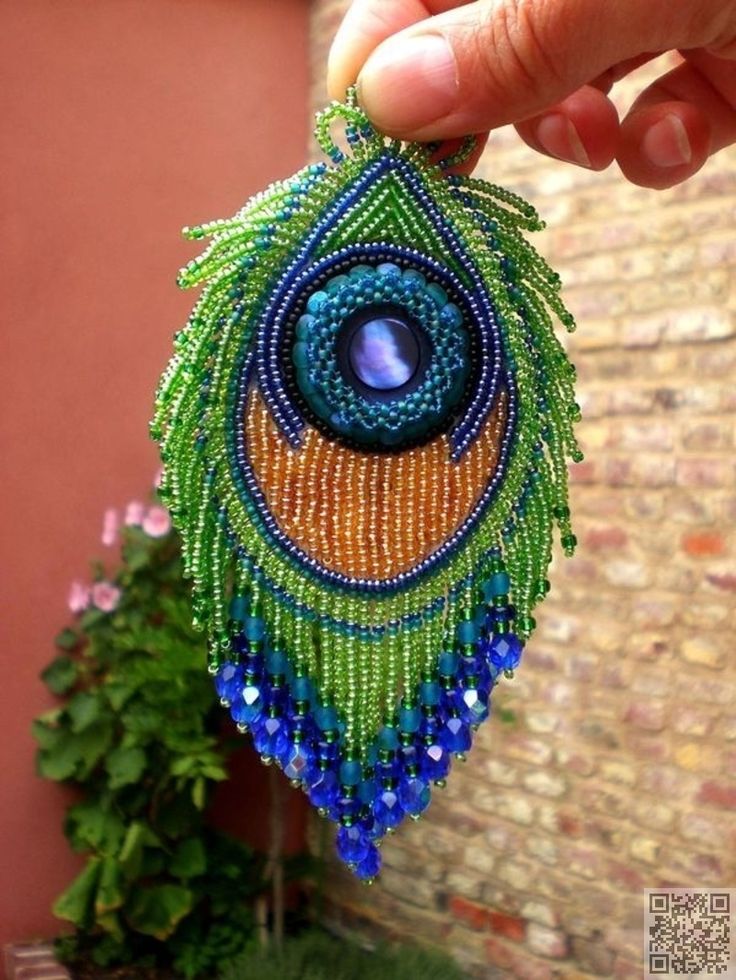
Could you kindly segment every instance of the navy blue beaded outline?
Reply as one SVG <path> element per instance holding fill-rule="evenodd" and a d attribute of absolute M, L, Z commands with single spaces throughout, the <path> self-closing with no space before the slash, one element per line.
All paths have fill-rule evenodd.
<path fill-rule="evenodd" d="M 418 172 L 406 161 L 385 150 L 377 160 L 367 168 L 326 212 L 307 237 L 274 291 L 261 315 L 257 331 L 257 356 L 259 387 L 275 421 L 292 447 L 298 449 L 305 423 L 297 408 L 290 399 L 280 376 L 281 335 L 286 317 L 296 298 L 308 282 L 319 274 L 322 263 L 313 264 L 313 251 L 331 228 L 344 217 L 366 189 L 382 175 L 391 171 L 399 172 L 422 209 L 472 284 L 468 299 L 473 321 L 481 338 L 480 371 L 477 388 L 464 419 L 456 425 L 451 434 L 452 458 L 458 459 L 478 435 L 495 399 L 502 369 L 501 340 L 495 312 L 479 273 L 467 259 L 462 242 L 452 226 L 443 216 L 423 186 Z M 404 250 L 389 243 L 356 244 L 333 254 L 353 254 L 357 248 L 391 250 L 400 255 Z M 406 257 L 428 260 L 422 253 L 406 248 Z M 437 263 L 438 275 L 446 271 Z M 457 288 L 464 292 L 458 279 Z"/>

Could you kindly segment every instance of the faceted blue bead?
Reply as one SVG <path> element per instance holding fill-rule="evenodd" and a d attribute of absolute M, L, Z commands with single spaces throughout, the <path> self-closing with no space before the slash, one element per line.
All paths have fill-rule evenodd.
<path fill-rule="evenodd" d="M 290 746 L 284 761 L 284 773 L 290 780 L 309 781 L 311 774 L 314 770 L 316 765 L 316 761 L 314 751 L 307 745 L 303 743 Z"/>
<path fill-rule="evenodd" d="M 354 825 L 349 827 L 341 826 L 338 831 L 336 838 L 336 846 L 339 857 L 348 864 L 358 864 L 369 855 L 370 843 L 360 827 Z"/>
<path fill-rule="evenodd" d="M 334 772 L 330 770 L 321 771 L 316 770 L 311 776 L 308 794 L 310 800 L 313 805 L 320 808 L 329 808 L 333 807 L 338 797 L 339 789 L 337 778 Z"/>
<path fill-rule="evenodd" d="M 254 726 L 259 722 L 265 709 L 265 700 L 259 687 L 248 683 L 237 698 L 232 701 L 230 708 L 231 715 L 236 724 Z"/>
<path fill-rule="evenodd" d="M 418 765 L 418 748 L 413 744 L 402 746 L 399 751 L 398 757 L 403 771 L 406 771 L 409 767 Z"/>
<path fill-rule="evenodd" d="M 430 717 L 423 717 L 420 727 L 420 734 L 423 739 L 429 737 L 434 740 L 439 729 L 440 725 L 440 719 L 434 715 Z"/>
<path fill-rule="evenodd" d="M 379 733 L 378 738 L 378 745 L 380 749 L 391 750 L 395 750 L 399 745 L 398 733 L 395 727 L 391 726 L 384 726 Z"/>
<path fill-rule="evenodd" d="M 419 687 L 419 697 L 422 705 L 433 706 L 438 704 L 441 696 L 441 687 L 437 681 L 422 681 Z"/>
<path fill-rule="evenodd" d="M 244 633 L 240 632 L 233 635 L 231 639 L 231 644 L 234 651 L 242 654 L 248 652 L 249 646 L 249 642 Z"/>
<path fill-rule="evenodd" d="M 368 840 L 374 841 L 382 838 L 386 834 L 386 829 L 376 818 L 371 810 L 369 814 L 360 818 L 358 825 L 360 826 Z"/>
<path fill-rule="evenodd" d="M 417 706 L 408 707 L 402 705 L 399 710 L 399 726 L 402 732 L 413 733 L 418 730 L 422 718 L 421 709 Z"/>
<path fill-rule="evenodd" d="M 318 755 L 321 760 L 331 763 L 335 763 L 337 760 L 339 752 L 339 746 L 337 742 L 329 742 L 321 740 L 318 743 Z"/>
<path fill-rule="evenodd" d="M 425 747 L 420 757 L 420 773 L 428 780 L 437 780 L 444 779 L 447 775 L 449 771 L 451 757 L 449 752 L 437 742 Z"/>
<path fill-rule="evenodd" d="M 388 781 L 398 779 L 402 770 L 401 762 L 398 756 L 394 755 L 389 760 L 383 760 L 379 759 L 375 766 L 376 777 L 381 781 Z"/>
<path fill-rule="evenodd" d="M 261 675 L 264 667 L 264 659 L 261 653 L 247 653 L 243 665 L 245 672 L 254 675 Z"/>
<path fill-rule="evenodd" d="M 377 745 L 373 744 L 368 748 L 366 755 L 366 766 L 371 767 L 375 765 L 378 760 L 378 750 Z"/>
<path fill-rule="evenodd" d="M 254 729 L 253 734 L 254 745 L 259 755 L 275 758 L 280 761 L 284 759 L 290 747 L 289 733 L 286 721 L 282 718 L 267 717 L 262 719 Z"/>
<path fill-rule="evenodd" d="M 239 622 L 243 622 L 247 616 L 249 608 L 249 603 L 247 597 L 242 595 L 235 595 L 231 600 L 229 610 L 231 619 Z"/>
<path fill-rule="evenodd" d="M 341 763 L 339 774 L 341 784 L 348 786 L 356 785 L 361 782 L 362 772 L 362 768 L 361 763 L 357 760 L 346 760 Z"/>
<path fill-rule="evenodd" d="M 494 635 L 490 641 L 488 655 L 491 663 L 500 670 L 513 670 L 519 665 L 523 647 L 521 641 L 515 634 L 508 633 Z"/>
<path fill-rule="evenodd" d="M 319 728 L 325 731 L 335 730 L 338 725 L 338 717 L 335 708 L 331 706 L 319 705 L 314 712 L 315 721 Z"/>
<path fill-rule="evenodd" d="M 461 677 L 465 678 L 469 676 L 477 676 L 486 666 L 484 659 L 480 653 L 469 656 L 461 656 L 460 663 L 459 673 Z"/>
<path fill-rule="evenodd" d="M 264 688 L 268 705 L 276 709 L 275 714 L 283 714 L 287 711 L 289 700 L 287 688 L 283 685 L 269 685 L 265 683 Z"/>
<path fill-rule="evenodd" d="M 403 818 L 404 814 L 397 791 L 393 789 L 384 789 L 373 804 L 373 813 L 377 820 L 387 828 L 393 828 L 397 826 Z"/>
<path fill-rule="evenodd" d="M 399 785 L 398 792 L 401 804 L 406 813 L 416 816 L 425 810 L 430 803 L 431 791 L 428 782 L 419 775 L 402 779 Z"/>
<path fill-rule="evenodd" d="M 445 651 L 440 654 L 438 661 L 438 669 L 441 676 L 454 676 L 458 668 L 459 662 L 459 658 L 457 654 L 453 652 Z"/>
<path fill-rule="evenodd" d="M 470 749 L 472 742 L 471 732 L 469 726 L 462 721 L 459 717 L 451 717 L 446 722 L 439 734 L 439 738 L 440 744 L 450 752 L 457 753 L 464 753 Z"/>
<path fill-rule="evenodd" d="M 355 873 L 361 880 L 370 880 L 376 877 L 380 870 L 381 864 L 381 856 L 378 848 L 372 843 L 370 843 L 367 854 L 355 867 Z"/>
<path fill-rule="evenodd" d="M 331 818 L 340 821 L 344 818 L 348 818 L 348 822 L 356 820 L 362 807 L 362 804 L 358 796 L 350 796 L 339 794 L 330 811 Z"/>
<path fill-rule="evenodd" d="M 216 692 L 220 698 L 230 703 L 236 700 L 243 685 L 243 671 L 240 666 L 232 662 L 225 662 L 219 669 L 215 677 L 214 683 Z"/>
<path fill-rule="evenodd" d="M 462 721 L 469 725 L 477 725 L 484 721 L 489 715 L 489 692 L 487 688 L 479 686 L 465 688 L 460 692 L 459 707 L 459 714 Z"/>
<path fill-rule="evenodd" d="M 258 641 L 262 639 L 265 631 L 265 623 L 260 617 L 250 616 L 245 619 L 243 632 L 249 641 Z"/>
<path fill-rule="evenodd" d="M 478 637 L 478 628 L 475 622 L 471 619 L 467 619 L 459 622 L 456 628 L 456 635 L 459 643 L 465 645 L 474 643 Z"/>

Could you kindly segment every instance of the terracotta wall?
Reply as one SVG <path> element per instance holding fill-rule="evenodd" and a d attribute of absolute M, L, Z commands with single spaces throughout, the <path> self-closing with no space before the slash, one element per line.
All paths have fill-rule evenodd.
<path fill-rule="evenodd" d="M 174 274 L 194 251 L 178 238 L 182 225 L 231 213 L 255 190 L 303 164 L 307 118 L 306 0 L 20 0 L 4 4 L 0 37 L 2 145 L 0 149 L 2 338 L 0 431 L 3 475 L 3 527 L 1 536 L 0 853 L 0 943 L 54 932 L 49 903 L 73 874 L 74 864 L 60 830 L 65 793 L 34 777 L 30 721 L 50 703 L 36 675 L 52 654 L 52 638 L 65 619 L 69 579 L 86 575 L 88 560 L 102 550 L 99 537 L 103 509 L 146 494 L 158 460 L 146 433 L 154 386 L 169 352 L 172 331 L 183 322 L 193 297 L 177 293 Z"/>
<path fill-rule="evenodd" d="M 478 169 L 480 175 L 524 194 L 549 223 L 535 243 L 563 277 L 565 299 L 580 324 L 568 344 L 577 369 L 584 419 L 577 430 L 587 459 L 572 470 L 572 509 L 580 545 L 575 559 L 554 562 L 551 591 L 516 677 L 494 691 L 495 715 L 481 731 L 465 765 L 458 765 L 422 820 L 384 842 L 382 878 L 370 891 L 337 868 L 330 891 L 334 923 L 439 943 L 482 980 L 576 980 L 642 978 L 644 889 L 668 885 L 723 889 L 736 879 L 736 461 L 736 148 L 718 154 L 697 177 L 678 188 L 658 193 L 630 186 L 614 168 L 597 175 L 534 154 L 507 128 L 495 133 Z M 323 67 L 326 50 L 346 0 L 318 0 L 313 9 L 313 104 L 324 101 Z M 623 106 L 657 69 L 655 63 L 617 90 Z"/>

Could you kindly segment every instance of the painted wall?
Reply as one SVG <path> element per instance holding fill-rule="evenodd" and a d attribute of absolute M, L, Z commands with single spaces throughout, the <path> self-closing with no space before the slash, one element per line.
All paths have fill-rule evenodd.
<path fill-rule="evenodd" d="M 20 0 L 2 5 L 0 114 L 5 130 L 0 144 L 2 342 L 0 429 L 3 493 L 0 569 L 0 657 L 2 661 L 0 743 L 0 942 L 52 934 L 58 926 L 49 910 L 52 899 L 66 884 L 76 867 L 60 830 L 65 793 L 34 776 L 30 720 L 50 703 L 37 675 L 53 654 L 52 639 L 65 618 L 69 579 L 86 576 L 88 560 L 103 551 L 99 539 L 103 509 L 146 494 L 158 460 L 146 433 L 154 387 L 169 353 L 172 333 L 184 321 L 194 296 L 180 294 L 173 283 L 176 270 L 196 251 L 178 238 L 181 226 L 234 212 L 251 192 L 302 165 L 307 138 L 306 0 L 41 0 Z"/>

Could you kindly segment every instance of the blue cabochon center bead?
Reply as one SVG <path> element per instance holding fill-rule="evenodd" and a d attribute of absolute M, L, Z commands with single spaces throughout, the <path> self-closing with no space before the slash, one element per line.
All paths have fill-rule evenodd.
<path fill-rule="evenodd" d="M 360 381 L 368 387 L 384 392 L 402 387 L 413 377 L 419 365 L 420 355 L 419 343 L 410 326 L 396 317 L 386 316 L 370 319 L 360 324 L 351 337 L 348 352 L 350 366 Z"/>

